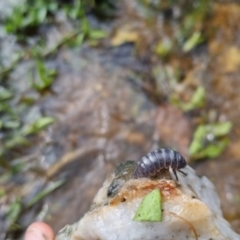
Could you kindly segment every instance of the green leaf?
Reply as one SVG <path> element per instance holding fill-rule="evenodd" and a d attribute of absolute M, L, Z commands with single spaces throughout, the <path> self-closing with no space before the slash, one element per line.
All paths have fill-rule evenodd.
<path fill-rule="evenodd" d="M 188 110 L 199 108 L 203 106 L 205 102 L 205 90 L 202 86 L 198 87 L 191 100 L 188 107 Z"/>
<path fill-rule="evenodd" d="M 39 201 L 52 192 L 61 186 L 65 183 L 65 180 L 59 180 L 59 181 L 51 183 L 42 191 L 37 194 L 33 199 L 32 198 L 28 204 L 27 202 L 27 207 L 31 207 L 32 206 Z"/>
<path fill-rule="evenodd" d="M 106 37 L 106 32 L 102 30 L 96 29 L 91 29 L 89 33 L 89 38 L 92 39 L 101 39 Z"/>
<path fill-rule="evenodd" d="M 158 222 L 162 220 L 162 209 L 161 198 L 161 194 L 159 189 L 155 189 L 144 197 L 133 219 L 135 221 L 149 221 Z"/>
<path fill-rule="evenodd" d="M 39 119 L 35 121 L 35 122 L 28 126 L 23 130 L 23 134 L 26 135 L 39 132 L 40 130 L 44 129 L 55 121 L 55 119 L 51 117 L 43 117 Z"/>
<path fill-rule="evenodd" d="M 229 142 L 227 139 L 224 139 L 214 144 L 210 144 L 210 145 L 204 148 L 201 154 L 204 156 L 206 156 L 210 158 L 214 158 L 220 155 Z"/>
<path fill-rule="evenodd" d="M 230 122 L 227 122 L 223 123 L 217 123 L 213 125 L 212 125 L 208 128 L 211 128 L 211 132 L 217 137 L 220 137 L 225 135 L 229 133 L 232 127 L 232 123 Z"/>
<path fill-rule="evenodd" d="M 38 11 L 36 14 L 38 24 L 39 23 L 43 23 L 45 20 L 47 16 L 47 10 L 46 6 L 42 6 Z"/>
<path fill-rule="evenodd" d="M 0 87 L 0 100 L 6 100 L 12 98 L 13 95 L 12 92 L 11 92 L 5 88 L 1 86 Z"/>
<path fill-rule="evenodd" d="M 19 127 L 21 125 L 19 121 L 17 120 L 9 120 L 4 122 L 3 123 L 3 127 L 9 129 L 15 129 Z"/>
<path fill-rule="evenodd" d="M 77 35 L 74 39 L 70 39 L 67 41 L 66 41 L 68 44 L 68 46 L 73 47 L 79 46 L 82 45 L 83 42 L 85 37 L 85 34 L 81 33 Z"/>
<path fill-rule="evenodd" d="M 201 86 L 197 88 L 197 89 L 188 103 L 187 101 L 186 103 L 181 101 L 177 98 L 173 96 L 170 101 L 174 104 L 181 108 L 184 111 L 189 111 L 191 110 L 200 108 L 204 106 L 205 102 L 205 89 Z"/>
<path fill-rule="evenodd" d="M 58 2 L 55 2 L 49 1 L 48 6 L 49 11 L 54 12 L 58 9 L 59 5 L 58 7 Z"/>
<path fill-rule="evenodd" d="M 182 108 L 184 111 L 188 111 L 199 108 L 203 106 L 205 102 L 205 90 L 204 88 L 200 86 L 200 88 L 199 86 L 189 102 L 185 104 L 182 103 Z"/>
<path fill-rule="evenodd" d="M 7 142 L 6 140 L 5 147 L 9 149 L 10 149 L 16 146 L 19 146 L 28 145 L 29 143 L 27 139 L 20 135 L 14 135 L 16 136 L 12 136 L 11 139 L 10 138 Z"/>
<path fill-rule="evenodd" d="M 12 204 L 11 202 L 10 208 L 7 214 L 7 218 L 11 223 L 12 224 L 17 221 L 18 217 L 19 217 L 22 207 L 22 203 L 20 198 L 16 199 Z"/>
<path fill-rule="evenodd" d="M 82 25 L 81 29 L 82 27 L 82 31 L 84 34 L 88 34 L 90 30 L 90 26 L 88 20 L 85 18 L 83 18 L 82 21 Z"/>
<path fill-rule="evenodd" d="M 57 75 L 57 71 L 55 69 L 51 69 L 47 68 L 46 67 L 42 61 L 38 60 L 36 64 L 38 74 L 39 78 L 38 80 L 34 79 L 32 81 L 32 86 L 37 90 L 41 91 L 49 87 L 50 87 L 53 82 L 56 75 Z"/>
<path fill-rule="evenodd" d="M 1 198 L 6 195 L 6 193 L 5 189 L 0 189 L 0 198 Z"/>
<path fill-rule="evenodd" d="M 162 41 L 157 44 L 155 51 L 159 56 L 164 57 L 168 55 L 172 49 L 173 45 L 171 41 L 169 40 L 164 40 L 166 41 Z"/>
<path fill-rule="evenodd" d="M 212 158 L 216 157 L 221 154 L 224 149 L 227 145 L 228 144 L 228 140 L 225 136 L 229 133 L 232 127 L 232 126 L 231 122 L 227 122 L 223 123 L 220 123 L 210 124 L 198 126 L 194 134 L 193 140 L 189 148 L 189 154 L 191 159 L 196 160 L 198 159 L 207 157 Z M 214 140 L 209 142 L 208 137 L 212 138 Z"/>
<path fill-rule="evenodd" d="M 195 32 L 194 32 L 192 36 L 187 40 L 183 46 L 183 51 L 186 52 L 190 51 L 191 50 L 199 44 L 204 41 L 204 39 L 199 31 Z"/>

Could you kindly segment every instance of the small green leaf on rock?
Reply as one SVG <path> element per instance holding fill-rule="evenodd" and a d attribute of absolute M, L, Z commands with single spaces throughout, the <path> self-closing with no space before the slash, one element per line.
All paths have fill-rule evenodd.
<path fill-rule="evenodd" d="M 161 194 L 159 189 L 156 189 L 154 190 L 145 196 L 140 205 L 133 219 L 135 221 L 151 221 L 158 222 L 162 220 L 162 213 Z"/>

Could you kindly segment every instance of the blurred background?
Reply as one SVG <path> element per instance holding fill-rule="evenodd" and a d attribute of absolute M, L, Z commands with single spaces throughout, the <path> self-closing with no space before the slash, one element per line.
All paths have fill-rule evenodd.
<path fill-rule="evenodd" d="M 71 224 L 80 219 L 88 209 L 94 196 L 106 177 L 119 162 L 127 160 L 137 160 L 153 149 L 160 147 L 168 147 L 179 151 L 199 175 L 206 175 L 215 185 L 221 200 L 224 217 L 231 223 L 234 230 L 240 233 L 240 55 L 240 1 L 170 0 L 123 0 L 119 1 L 109 0 L 0 0 L 0 239 L 19 239 L 28 225 L 35 220 L 44 221 L 50 224 L 56 232 L 67 224 Z"/>

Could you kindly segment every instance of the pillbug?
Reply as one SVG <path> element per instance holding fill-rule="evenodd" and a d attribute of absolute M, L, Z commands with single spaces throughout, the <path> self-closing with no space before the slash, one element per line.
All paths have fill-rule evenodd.
<path fill-rule="evenodd" d="M 168 169 L 171 167 L 175 176 L 178 182 L 178 179 L 176 171 L 180 172 L 186 176 L 187 174 L 181 171 L 180 169 L 185 167 L 186 166 L 186 162 L 184 158 L 177 152 L 173 150 L 169 149 L 158 149 L 149 153 L 145 156 L 139 161 L 138 160 L 138 164 L 133 173 L 133 178 L 154 177 L 159 172 L 163 169 Z"/>

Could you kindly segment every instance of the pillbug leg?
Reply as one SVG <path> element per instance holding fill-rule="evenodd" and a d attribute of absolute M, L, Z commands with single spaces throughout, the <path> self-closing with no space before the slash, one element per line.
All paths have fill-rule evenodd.
<path fill-rule="evenodd" d="M 178 181 L 178 179 L 177 174 L 175 169 L 172 169 L 177 181 Z"/>
<path fill-rule="evenodd" d="M 184 172 L 178 169 L 178 171 L 182 173 L 183 175 L 187 176 L 187 173 Z"/>

